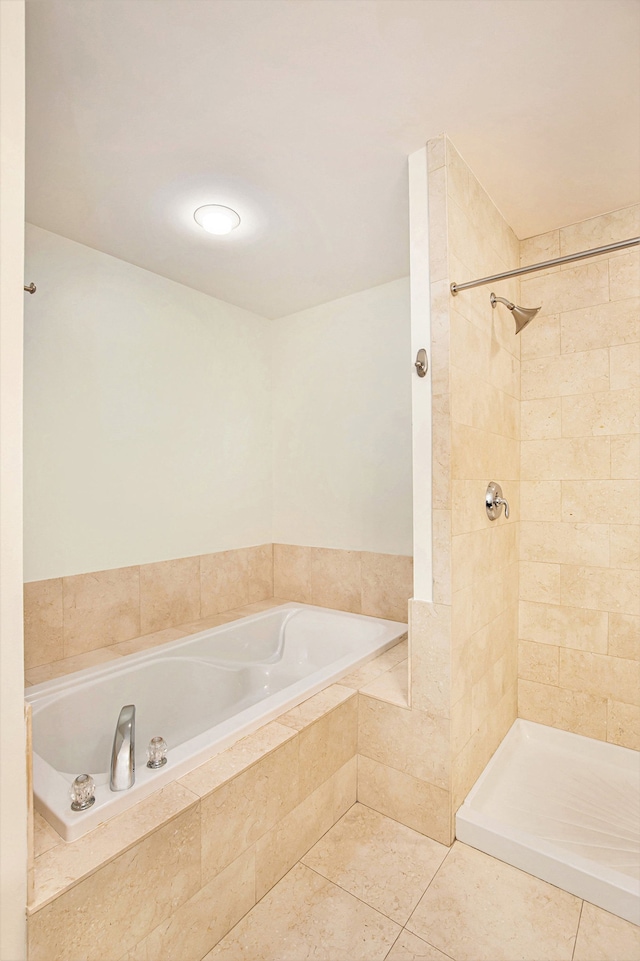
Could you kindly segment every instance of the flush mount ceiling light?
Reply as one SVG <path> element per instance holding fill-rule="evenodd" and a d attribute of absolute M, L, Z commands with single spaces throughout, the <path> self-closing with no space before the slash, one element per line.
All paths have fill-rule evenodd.
<path fill-rule="evenodd" d="M 222 205 L 211 204 L 202 206 L 196 209 L 194 216 L 195 221 L 204 229 L 208 232 L 213 234 L 220 235 L 228 234 L 240 224 L 241 220 L 237 212 L 230 208 Z"/>

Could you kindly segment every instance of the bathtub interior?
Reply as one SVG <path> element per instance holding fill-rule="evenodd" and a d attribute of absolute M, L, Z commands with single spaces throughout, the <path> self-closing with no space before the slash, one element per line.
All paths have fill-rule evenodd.
<path fill-rule="evenodd" d="M 36 807 L 66 840 L 72 840 L 181 775 L 396 643 L 406 632 L 406 624 L 297 604 L 289 604 L 98 666 L 29 688 L 25 695 L 33 710 L 34 788 Z M 123 705 L 136 704 L 136 783 L 130 791 L 114 793 L 108 787 L 108 769 L 116 720 Z M 88 812 L 70 812 L 68 792 L 73 779 L 80 773 L 92 774 L 97 784 L 96 803 Z M 157 772 L 146 768 L 146 748 L 151 737 L 161 735 L 169 746 L 169 762 Z"/>
<path fill-rule="evenodd" d="M 640 824 L 638 800 L 640 796 L 640 761 L 639 752 L 518 718 L 456 815 L 456 835 L 459 839 L 628 920 L 640 924 Z"/>

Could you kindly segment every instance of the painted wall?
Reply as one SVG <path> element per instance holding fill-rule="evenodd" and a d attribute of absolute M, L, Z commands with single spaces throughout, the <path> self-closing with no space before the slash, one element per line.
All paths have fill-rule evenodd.
<path fill-rule="evenodd" d="M 521 278 L 522 303 L 543 306 L 538 317 L 522 334 L 522 476 L 519 647 L 519 714 L 535 721 L 631 747 L 640 748 L 640 391 L 640 255 L 637 248 Z M 633 237 L 640 233 L 639 205 L 534 237 L 520 244 L 523 265 Z"/>
<path fill-rule="evenodd" d="M 273 323 L 274 444 L 273 449 L 273 540 L 285 544 L 412 555 L 411 377 L 413 372 L 410 346 L 409 281 L 405 278 L 283 318 Z"/>
<path fill-rule="evenodd" d="M 408 555 L 412 554 L 411 377 L 408 279 L 403 279 L 272 322 L 29 224 L 26 273 L 37 281 L 38 293 L 27 301 L 25 329 L 25 581 L 35 581 L 187 557 L 277 541 L 297 545 Z"/>
<path fill-rule="evenodd" d="M 25 12 L 22 0 L 0 3 L 0 259 L 2 266 L 0 277 L 0 527 L 2 534 L 0 541 L 0 754 L 2 758 L 0 791 L 0 957 L 9 961 L 22 961 L 26 954 L 27 840 L 27 802 L 24 709 L 22 678 L 23 647 L 22 626 L 22 339 L 24 284 L 23 242 L 24 220 L 24 139 L 25 98 L 24 29 Z"/>
<path fill-rule="evenodd" d="M 271 541 L 271 404 L 269 358 L 269 323 L 260 317 L 29 224 L 26 242 L 26 275 L 35 279 L 39 291 L 25 305 L 25 580 L 30 581 L 190 556 Z"/>

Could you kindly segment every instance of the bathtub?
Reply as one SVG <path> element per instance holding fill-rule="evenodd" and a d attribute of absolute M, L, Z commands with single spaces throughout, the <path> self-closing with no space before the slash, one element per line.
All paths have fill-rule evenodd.
<path fill-rule="evenodd" d="M 286 604 L 167 644 L 28 688 L 24 699 L 32 705 L 33 735 L 33 778 L 35 807 L 66 841 L 74 840 L 193 768 L 395 644 L 407 630 L 404 623 L 299 604 Z M 113 793 L 109 786 L 109 766 L 115 727 L 121 707 L 127 704 L 136 704 L 136 778 L 132 789 Z M 97 785 L 95 805 L 85 811 L 71 811 L 69 792 L 75 776 L 86 773 L 92 775 Z M 153 771 L 146 766 L 148 741 L 155 736 L 163 736 L 169 747 L 166 765 Z"/>

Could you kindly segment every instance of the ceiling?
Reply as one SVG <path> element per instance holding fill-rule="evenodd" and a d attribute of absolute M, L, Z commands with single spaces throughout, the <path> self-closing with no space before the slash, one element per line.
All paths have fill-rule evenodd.
<path fill-rule="evenodd" d="M 634 0 L 29 0 L 27 7 L 27 219 L 32 223 L 267 317 L 280 317 L 408 274 L 408 213 L 407 156 L 442 131 L 448 134 L 521 239 L 640 200 L 640 4 Z M 218 202 L 238 209 L 243 223 L 225 239 L 208 235 L 192 220 L 195 207 Z"/>

